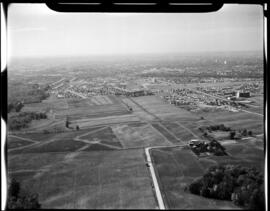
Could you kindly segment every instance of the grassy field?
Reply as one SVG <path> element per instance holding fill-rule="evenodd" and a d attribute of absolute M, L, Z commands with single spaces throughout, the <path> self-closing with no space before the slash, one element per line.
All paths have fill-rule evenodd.
<path fill-rule="evenodd" d="M 257 167 L 259 170 L 263 170 L 264 162 L 264 154 L 262 149 L 255 148 L 250 144 L 244 143 L 238 144 L 226 145 L 226 148 L 230 154 L 230 156 L 211 156 L 198 158 L 188 147 L 181 147 L 157 149 L 151 149 L 151 156 L 154 163 L 155 170 L 158 176 L 161 189 L 167 208 L 174 209 L 234 209 L 238 208 L 229 201 L 225 201 L 209 199 L 194 195 L 184 190 L 185 186 L 191 183 L 196 177 L 201 177 L 206 170 L 211 166 L 219 164 L 239 164 L 250 167 L 253 166 Z"/>
<path fill-rule="evenodd" d="M 194 120 L 198 119 L 198 117 L 189 112 L 185 110 L 169 104 L 161 99 L 160 97 L 154 96 L 142 96 L 144 97 L 140 97 L 132 98 L 132 99 L 141 106 L 152 114 L 163 120 L 167 120 L 172 121 L 181 119 L 183 120 L 187 119 L 190 120 Z"/>
<path fill-rule="evenodd" d="M 253 132 L 259 134 L 262 123 L 258 116 L 251 116 L 245 113 L 218 112 L 208 113 L 192 113 L 176 107 L 167 103 L 155 96 L 149 96 L 132 98 L 104 96 L 97 96 L 86 99 L 67 99 L 57 100 L 49 97 L 40 108 L 46 110 L 52 110 L 60 120 L 42 126 L 33 133 L 18 134 L 12 137 L 8 137 L 8 168 L 9 176 L 17 178 L 25 188 L 39 193 L 41 203 L 43 208 L 79 209 L 114 208 L 158 208 L 151 184 L 151 176 L 145 164 L 144 152 L 143 148 L 151 146 L 169 146 L 186 143 L 191 139 L 202 137 L 199 127 L 216 124 L 224 124 L 237 129 L 243 127 L 250 127 Z M 191 209 L 209 209 L 236 208 L 232 203 L 223 201 L 211 200 L 196 196 L 184 191 L 184 187 L 197 177 L 201 176 L 208 167 L 220 163 L 240 163 L 244 165 L 254 165 L 263 168 L 262 156 L 263 142 L 255 138 L 248 140 L 242 140 L 235 144 L 225 143 L 225 147 L 230 155 L 221 157 L 211 156 L 198 158 L 194 153 L 187 148 L 180 147 L 174 148 L 154 149 L 150 151 L 159 180 L 163 197 L 168 208 Z M 42 130 L 57 127 L 65 127 L 65 121 L 66 115 L 70 117 L 72 129 L 66 129 L 66 132 L 45 134 Z M 39 107 L 30 104 L 26 109 L 36 109 Z M 133 113 L 129 112 L 126 105 L 132 107 Z M 81 130 L 74 130 L 77 124 Z"/>
<path fill-rule="evenodd" d="M 81 139 L 85 139 L 91 141 L 99 142 L 103 144 L 109 145 L 117 147 L 122 148 L 122 144 L 121 144 L 116 136 L 113 132 L 111 128 L 112 127 L 105 127 L 101 129 L 100 129 L 95 132 L 90 133 L 80 137 Z"/>
<path fill-rule="evenodd" d="M 40 144 L 35 145 L 28 148 L 26 148 L 14 150 L 11 152 L 10 152 L 11 154 L 26 153 L 40 153 L 59 152 L 66 152 L 75 151 L 85 146 L 85 143 L 68 139 L 60 139 L 62 140 L 57 140 Z"/>
<path fill-rule="evenodd" d="M 182 127 L 180 127 L 182 126 L 176 123 L 178 122 L 166 122 L 162 124 L 170 131 L 174 134 L 176 134 L 174 135 L 182 141 L 182 142 L 187 143 L 189 140 L 194 139 L 197 137 L 191 133 L 191 132 L 186 129 Z"/>
<path fill-rule="evenodd" d="M 70 99 L 58 99 L 54 97 L 50 97 L 49 99 L 45 100 L 40 103 L 36 103 L 28 104 L 23 107 L 22 111 L 26 111 L 47 112 L 51 116 L 56 119 L 61 120 L 65 120 L 68 116 L 71 121 L 90 118 L 96 118 L 112 116 L 119 116 L 129 114 L 131 113 L 121 99 L 117 97 L 113 96 L 93 96 L 95 97 L 90 97 L 86 99 L 78 99 L 74 98 Z"/>
<path fill-rule="evenodd" d="M 84 149 L 81 151 L 100 151 L 113 150 L 113 148 L 109 146 L 100 144 L 98 143 L 94 144 L 92 144 L 88 146 Z M 120 145 L 119 147 L 121 147 Z"/>
<path fill-rule="evenodd" d="M 8 167 L 9 175 L 16 178 L 21 181 L 23 186 L 29 190 L 39 193 L 39 197 L 43 208 L 80 209 L 97 209 L 118 208 L 123 209 L 138 208 L 156 208 L 157 206 L 151 186 L 151 179 L 147 168 L 145 165 L 144 154 L 143 150 L 124 150 L 119 151 L 106 151 L 106 153 L 100 151 L 63 153 L 43 153 L 19 154 L 8 157 Z"/>
<path fill-rule="evenodd" d="M 86 128 L 102 125 L 118 124 L 125 123 L 136 122 L 134 123 L 140 122 L 140 119 L 136 116 L 132 114 L 126 114 L 128 115 L 115 116 L 111 116 L 95 118 L 88 118 L 72 121 L 70 125 L 72 127 L 76 127 L 74 126 L 79 125 L 79 127 L 83 129 Z"/>
<path fill-rule="evenodd" d="M 14 154 L 19 153 L 32 153 L 61 152 L 82 150 L 81 148 L 91 149 L 92 150 L 96 148 L 102 148 L 121 149 L 122 145 L 110 127 L 106 127 L 95 127 L 87 129 L 82 130 L 59 133 L 51 133 L 47 134 L 43 133 L 32 133 L 20 134 L 13 136 L 8 137 L 9 148 L 13 149 L 10 153 Z M 26 147 L 26 142 L 30 142 L 31 146 L 22 148 L 21 147 L 25 145 Z M 87 146 L 92 144 L 95 146 Z"/>
<path fill-rule="evenodd" d="M 254 134 L 259 134 L 263 133 L 264 121 L 262 116 L 241 112 L 236 112 L 236 113 L 225 111 L 217 111 L 213 112 L 208 112 L 210 113 L 204 112 L 199 112 L 196 114 L 203 116 L 207 119 L 214 122 L 228 126 L 234 129 L 242 129 L 246 128 L 248 130 L 252 130 Z"/>
<path fill-rule="evenodd" d="M 26 146 L 33 143 L 33 142 L 27 140 L 23 140 L 15 137 L 9 137 L 7 143 L 7 148 L 10 149 L 16 148 L 19 147 Z"/>
<path fill-rule="evenodd" d="M 230 137 L 230 132 L 222 131 L 213 131 L 212 133 L 211 131 L 211 136 L 217 140 L 222 140 L 226 139 Z"/>
<path fill-rule="evenodd" d="M 151 146 L 162 146 L 171 145 L 172 142 L 168 141 L 167 138 L 150 124 L 146 123 L 139 122 L 119 124 L 108 126 L 97 126 L 85 129 L 75 130 L 67 132 L 55 133 L 33 133 L 17 134 L 16 137 L 37 143 L 25 148 L 21 148 L 19 146 L 12 145 L 12 154 L 20 153 L 49 152 L 61 152 L 81 150 L 91 151 L 97 149 L 97 150 L 108 149 L 116 149 L 137 148 L 141 148 Z M 12 143 L 12 139 L 15 137 L 9 137 L 8 142 Z M 17 150 L 16 147 L 19 147 Z"/>
<path fill-rule="evenodd" d="M 74 120 L 88 118 L 93 118 L 104 117 L 114 115 L 114 116 L 119 115 L 129 114 L 130 113 L 127 108 L 121 101 L 120 99 L 115 99 L 118 97 L 110 96 L 95 96 L 85 99 L 69 99 L 65 100 L 67 101 L 68 108 L 66 109 L 57 110 L 55 113 L 55 118 L 58 119 L 63 119 L 67 117 L 67 116 L 71 119 L 69 120 Z"/>
<path fill-rule="evenodd" d="M 179 140 L 169 132 L 168 133 L 167 129 L 162 126 L 160 125 L 162 124 L 157 123 L 153 123 L 152 126 L 164 136 L 165 136 L 167 140 L 168 140 L 173 144 L 178 144 L 182 142 Z"/>
<path fill-rule="evenodd" d="M 149 124 L 144 123 L 139 125 L 137 123 L 135 126 L 132 124 L 125 124 L 112 126 L 112 129 L 115 135 L 117 136 L 124 148 L 136 147 L 140 147 L 157 146 L 171 145 L 171 143 L 167 141 L 165 137 L 164 137 Z"/>
<path fill-rule="evenodd" d="M 155 170 L 158 174 L 161 191 L 163 194 L 163 199 L 164 199 L 166 208 L 171 209 L 235 209 L 236 207 L 230 202 L 217 200 L 207 199 L 187 192 L 183 189 L 196 178 L 201 176 L 205 170 L 196 156 L 189 149 L 181 147 L 176 148 L 158 149 L 152 149 L 151 152 L 152 159 L 154 162 Z"/>
<path fill-rule="evenodd" d="M 41 142 L 47 141 L 52 139 L 65 139 L 69 138 L 72 139 L 79 135 L 86 134 L 84 133 L 90 132 L 104 128 L 100 126 L 98 127 L 93 127 L 85 129 L 80 129 L 82 130 L 76 131 L 77 130 L 72 131 L 57 133 L 45 133 L 41 132 L 31 133 L 19 134 L 18 136 Z"/>

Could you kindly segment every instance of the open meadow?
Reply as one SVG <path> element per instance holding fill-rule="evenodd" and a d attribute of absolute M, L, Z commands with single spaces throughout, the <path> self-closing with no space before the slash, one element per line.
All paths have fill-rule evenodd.
<path fill-rule="evenodd" d="M 138 106 L 147 113 L 151 115 L 155 118 L 161 120 L 175 121 L 180 119 L 184 120 L 186 119 L 190 120 L 194 120 L 198 118 L 197 116 L 183 109 L 175 107 L 174 105 L 169 104 L 161 99 L 160 97 L 156 96 L 145 96 L 141 97 L 138 97 L 129 99 L 131 100 Z"/>
<path fill-rule="evenodd" d="M 236 130 L 241 129 L 245 129 L 250 130 L 255 134 L 262 134 L 264 130 L 264 120 L 263 116 L 248 113 L 244 112 L 239 112 L 219 111 L 215 111 L 213 112 L 198 112 L 197 115 L 205 116 L 204 117 L 204 118 L 210 121 L 217 122 L 221 123 L 232 128 Z"/>
<path fill-rule="evenodd" d="M 8 160 L 8 175 L 16 179 L 21 182 L 23 187 L 39 194 L 39 198 L 43 208 L 68 209 L 109 209 L 118 208 L 122 209 L 157 208 L 157 206 L 151 184 L 151 178 L 145 165 L 144 154 L 144 150 L 128 150 L 124 151 L 110 151 L 72 152 L 50 153 L 32 153 L 9 155 Z"/>
<path fill-rule="evenodd" d="M 71 121 L 74 120 L 88 118 L 93 118 L 104 117 L 113 115 L 114 116 L 128 114 L 130 113 L 127 108 L 120 100 L 115 97 L 111 96 L 96 96 L 85 99 L 68 99 L 66 100 L 68 107 L 67 109 L 63 109 L 55 111 L 55 118 L 58 119 L 62 119 L 68 117 Z"/>

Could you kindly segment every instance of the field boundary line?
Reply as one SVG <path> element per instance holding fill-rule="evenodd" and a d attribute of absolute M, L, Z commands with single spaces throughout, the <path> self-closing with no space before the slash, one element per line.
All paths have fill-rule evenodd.
<path fill-rule="evenodd" d="M 109 147 L 109 148 L 118 149 L 116 150 L 121 149 L 119 150 L 123 149 L 116 146 L 111 145 L 100 142 L 101 143 L 95 143 L 98 144 L 103 145 Z"/>
<path fill-rule="evenodd" d="M 10 135 L 8 136 L 12 137 L 23 140 L 35 143 L 39 143 L 40 142 L 32 139 L 26 138 L 25 138 L 14 135 Z"/>
<path fill-rule="evenodd" d="M 197 138 L 201 138 L 189 129 L 177 121 L 175 123 L 189 132 L 194 136 Z"/>
<path fill-rule="evenodd" d="M 161 121 L 159 124 L 164 130 L 165 130 L 178 141 L 182 143 L 183 143 L 181 139 L 177 138 L 177 136 L 166 128 L 167 127 L 163 125 Z"/>
<path fill-rule="evenodd" d="M 166 137 L 159 131 L 157 129 L 153 127 L 151 123 L 147 123 L 153 128 L 154 131 L 155 129 L 155 133 L 156 132 L 162 136 L 168 144 L 170 144 L 171 147 L 172 143 L 166 138 L 168 137 Z"/>
<path fill-rule="evenodd" d="M 98 131 L 106 129 L 108 126 L 105 126 L 101 128 L 98 128 L 95 130 L 88 132 L 85 133 L 77 136 L 73 139 L 75 140 L 76 138 L 78 140 L 82 140 L 81 137 L 88 135 L 92 133 L 98 132 Z"/>
<path fill-rule="evenodd" d="M 35 143 L 20 147 L 11 149 L 8 150 L 8 153 L 14 151 L 27 148 L 30 147 L 35 146 L 41 143 L 39 142 L 35 142 Z"/>

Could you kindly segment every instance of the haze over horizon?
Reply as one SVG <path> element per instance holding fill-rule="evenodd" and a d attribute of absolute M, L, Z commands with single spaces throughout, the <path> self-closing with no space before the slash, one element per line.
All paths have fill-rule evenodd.
<path fill-rule="evenodd" d="M 191 14 L 137 14 L 79 13 L 71 14 L 59 13 L 52 11 L 43 4 L 13 4 L 9 7 L 8 14 L 8 54 L 9 58 L 14 57 L 18 58 L 29 57 L 76 57 L 97 56 L 147 54 L 170 54 L 214 52 L 262 52 L 263 46 L 263 14 L 262 7 L 257 5 L 225 5 L 220 11 L 213 13 Z"/>

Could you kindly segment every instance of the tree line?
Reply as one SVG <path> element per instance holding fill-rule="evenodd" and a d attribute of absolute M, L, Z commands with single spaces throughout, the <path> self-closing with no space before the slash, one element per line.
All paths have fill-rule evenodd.
<path fill-rule="evenodd" d="M 243 136 L 252 136 L 253 134 L 253 132 L 251 130 L 243 129 L 236 130 L 229 127 L 227 127 L 223 124 L 219 124 L 221 125 L 213 125 L 204 127 L 200 127 L 199 129 L 203 134 L 204 132 L 204 136 L 209 138 L 210 140 L 211 138 L 211 136 L 209 136 L 209 133 L 212 133 L 214 131 L 222 131 L 229 132 L 229 137 L 227 138 L 234 139 L 239 139 Z M 206 129 L 207 131 L 207 132 L 205 131 Z"/>
<path fill-rule="evenodd" d="M 184 190 L 189 190 L 191 193 L 205 197 L 223 200 L 231 200 L 235 204 L 243 207 L 247 209 L 258 210 L 265 210 L 264 189 L 264 178 L 262 173 L 255 168 L 251 168 L 245 167 L 238 165 L 221 165 L 210 167 L 206 173 L 202 177 L 195 180 Z"/>
<path fill-rule="evenodd" d="M 10 130 L 21 130 L 19 129 L 24 128 L 28 127 L 29 123 L 33 120 L 35 120 L 46 119 L 47 117 L 46 113 L 28 112 L 20 112 L 19 114 L 13 115 L 8 118 L 8 126 Z"/>

